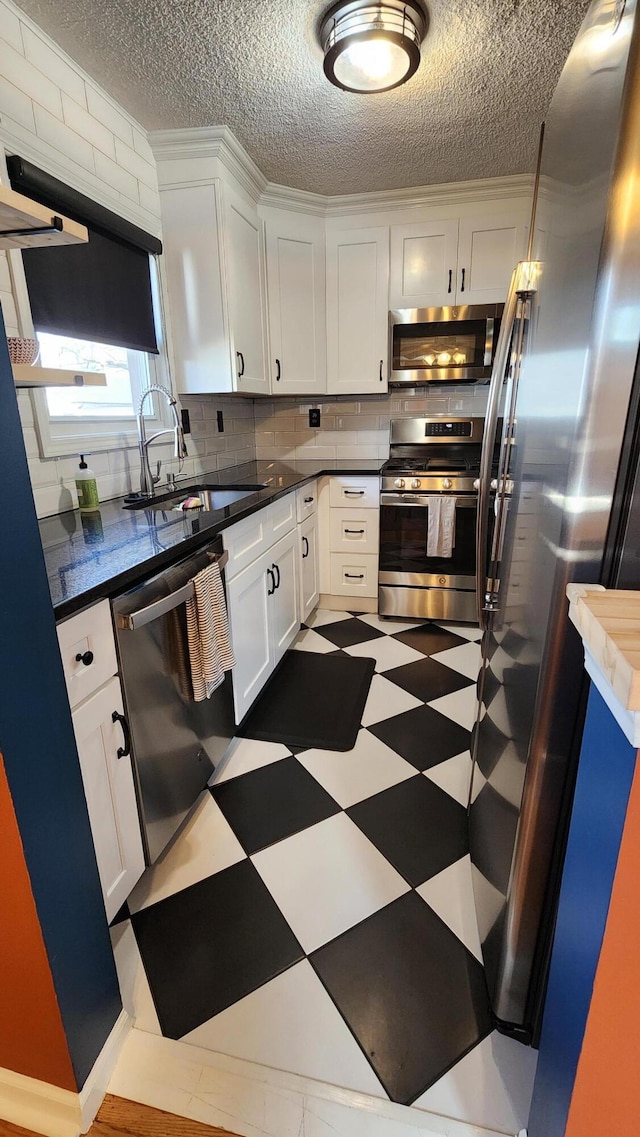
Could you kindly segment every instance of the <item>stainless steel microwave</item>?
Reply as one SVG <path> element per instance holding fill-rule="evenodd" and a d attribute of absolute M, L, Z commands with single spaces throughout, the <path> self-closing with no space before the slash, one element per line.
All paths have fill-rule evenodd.
<path fill-rule="evenodd" d="M 403 309 L 390 311 L 390 384 L 415 386 L 435 382 L 488 382 L 491 376 L 492 367 L 504 304 L 464 305 L 439 308 Z"/>

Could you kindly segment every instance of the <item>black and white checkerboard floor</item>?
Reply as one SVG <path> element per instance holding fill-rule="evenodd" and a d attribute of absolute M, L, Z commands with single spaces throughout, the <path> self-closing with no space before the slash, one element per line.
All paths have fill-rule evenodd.
<path fill-rule="evenodd" d="M 480 633 L 474 628 L 412 623 L 317 610 L 298 636 L 294 649 L 375 658 L 376 670 L 353 751 L 291 750 L 282 745 L 242 738 L 165 859 L 144 875 L 114 936 L 128 942 L 128 962 L 121 966 L 140 1028 L 216 1051 L 405 1104 L 436 1110 L 448 1101 L 452 1068 L 474 1070 L 490 1043 L 491 1024 L 472 895 L 465 812 L 470 776 L 469 733 L 474 721 Z"/>

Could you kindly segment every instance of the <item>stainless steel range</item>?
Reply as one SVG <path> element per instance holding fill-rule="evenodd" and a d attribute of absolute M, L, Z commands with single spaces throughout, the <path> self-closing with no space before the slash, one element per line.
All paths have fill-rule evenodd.
<path fill-rule="evenodd" d="M 379 577 L 379 611 L 380 615 L 476 622 L 476 529 L 479 476 L 484 419 L 479 417 L 434 416 L 429 418 L 392 420 L 390 434 L 390 456 L 382 469 L 381 496 Z M 448 546 L 429 538 L 430 511 L 440 511 L 438 505 L 440 498 L 454 499 L 451 511 L 453 533 Z"/>

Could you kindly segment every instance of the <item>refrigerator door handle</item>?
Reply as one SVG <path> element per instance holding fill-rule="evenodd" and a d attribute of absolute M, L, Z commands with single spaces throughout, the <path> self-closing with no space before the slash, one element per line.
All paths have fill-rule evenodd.
<path fill-rule="evenodd" d="M 481 453 L 476 534 L 476 592 L 478 621 L 481 629 L 487 630 L 489 610 L 485 598 L 489 565 L 489 522 L 491 478 L 496 433 L 502 390 L 508 375 L 513 337 L 522 299 L 536 291 L 536 283 L 540 268 L 539 263 L 523 261 L 518 264 L 513 273 L 502 319 L 490 384 Z M 506 422 L 503 434 L 503 446 L 510 424 Z M 497 488 L 500 493 L 500 481 Z"/>

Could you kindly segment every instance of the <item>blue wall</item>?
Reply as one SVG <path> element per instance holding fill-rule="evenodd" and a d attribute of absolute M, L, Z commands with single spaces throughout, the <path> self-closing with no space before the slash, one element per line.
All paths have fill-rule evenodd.
<path fill-rule="evenodd" d="M 0 536 L 0 742 L 32 887 L 78 1087 L 82 1086 L 122 1008 L 93 847 L 44 562 L 2 318 L 0 312 L 0 454 L 2 458 L 3 515 Z M 5 924 L 2 934 L 11 934 Z"/>
<path fill-rule="evenodd" d="M 539 1059 L 528 1129 L 529 1137 L 563 1137 L 602 943 L 637 752 L 627 740 L 598 691 L 591 686 L 563 876 L 541 1038 Z"/>

